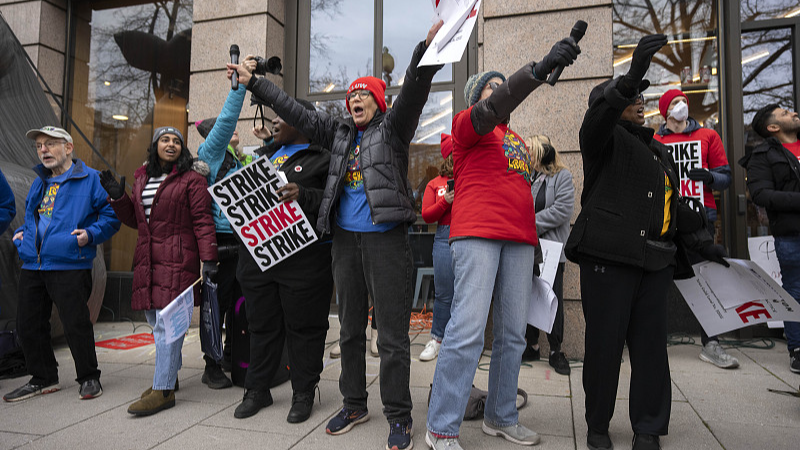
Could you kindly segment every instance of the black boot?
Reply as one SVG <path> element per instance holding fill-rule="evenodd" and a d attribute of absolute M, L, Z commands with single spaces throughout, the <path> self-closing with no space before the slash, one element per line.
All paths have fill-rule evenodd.
<path fill-rule="evenodd" d="M 223 372 L 221 367 L 215 362 L 212 363 L 207 363 L 205 369 L 204 373 L 201 379 L 201 383 L 208 385 L 212 389 L 220 389 L 232 387 L 232 382 Z"/>
<path fill-rule="evenodd" d="M 587 445 L 588 449 L 593 450 L 613 450 L 613 444 L 608 434 L 609 433 L 600 433 L 589 429 L 587 436 Z"/>
<path fill-rule="evenodd" d="M 259 391 L 252 389 L 247 389 L 242 402 L 235 410 L 234 417 L 240 419 L 250 417 L 254 415 L 263 408 L 272 405 L 273 400 L 269 391 Z"/>
<path fill-rule="evenodd" d="M 294 392 L 292 398 L 292 405 L 287 418 L 287 422 L 292 423 L 300 423 L 305 421 L 310 417 L 314 399 L 314 390 L 306 392 Z"/>
<path fill-rule="evenodd" d="M 661 450 L 659 436 L 654 435 L 642 434 L 635 434 L 633 440 L 633 450 Z"/>

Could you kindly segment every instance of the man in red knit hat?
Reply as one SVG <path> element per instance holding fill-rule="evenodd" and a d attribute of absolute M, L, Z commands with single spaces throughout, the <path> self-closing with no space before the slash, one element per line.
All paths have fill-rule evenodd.
<path fill-rule="evenodd" d="M 676 162 L 684 158 L 681 157 L 698 153 L 701 166 L 695 166 L 684 173 L 683 164 L 678 163 L 681 169 L 679 174 L 682 186 L 690 180 L 702 184 L 703 188 L 702 200 L 706 211 L 708 222 L 708 230 L 713 239 L 715 235 L 715 224 L 717 217 L 717 210 L 712 190 L 726 190 L 731 182 L 731 172 L 720 136 L 713 130 L 701 127 L 697 121 L 689 116 L 688 97 L 679 89 L 671 89 L 664 93 L 659 101 L 659 110 L 665 121 L 653 138 L 669 147 Z M 701 360 L 722 368 L 735 368 L 739 366 L 738 360 L 729 354 L 721 347 L 717 336 L 708 336 L 702 329 L 701 340 L 703 347 L 699 356 Z M 692 258 L 693 264 L 704 259 L 697 255 Z M 682 195 L 691 195 L 681 191 Z"/>

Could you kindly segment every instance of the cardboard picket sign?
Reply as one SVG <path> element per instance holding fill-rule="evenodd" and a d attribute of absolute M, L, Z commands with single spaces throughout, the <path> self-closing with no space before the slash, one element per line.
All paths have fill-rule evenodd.
<path fill-rule="evenodd" d="M 691 169 L 698 168 L 702 168 L 702 142 L 698 140 L 696 141 L 689 141 L 669 143 L 664 143 L 669 149 L 669 151 L 678 168 L 678 176 L 680 180 L 680 192 L 681 196 L 696 198 L 702 202 L 704 198 L 704 183 L 701 181 L 694 181 L 689 179 L 688 174 Z"/>
<path fill-rule="evenodd" d="M 258 158 L 248 165 L 208 188 L 212 196 L 228 219 L 233 229 L 240 237 L 261 270 L 265 271 L 308 246 L 318 239 L 311 224 L 296 201 L 280 202 L 276 190 L 286 184 L 279 176 L 278 172 L 268 158 Z"/>
<path fill-rule="evenodd" d="M 676 285 L 703 328 L 710 337 L 744 327 L 776 320 L 791 321 L 800 321 L 800 304 L 794 299 L 768 274 L 753 261 L 729 258 L 730 268 L 726 269 L 716 263 L 706 261 L 693 265 L 696 276 L 685 280 L 675 280 Z"/>
<path fill-rule="evenodd" d="M 782 279 L 780 265 L 776 255 L 773 235 L 766 236 L 752 237 L 748 238 L 748 246 L 750 259 L 757 264 L 778 283 L 782 285 Z M 783 328 L 783 321 L 769 321 L 767 324 L 769 328 Z"/>

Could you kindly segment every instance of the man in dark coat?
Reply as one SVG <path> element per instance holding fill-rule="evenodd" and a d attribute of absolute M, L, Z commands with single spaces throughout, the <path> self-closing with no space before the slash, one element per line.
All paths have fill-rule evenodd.
<path fill-rule="evenodd" d="M 739 164 L 747 169 L 747 183 L 753 203 L 766 209 L 772 233 L 775 240 L 775 250 L 781 269 L 782 282 L 784 289 L 796 299 L 800 300 L 800 161 L 800 118 L 797 113 L 783 108 L 776 104 L 770 104 L 760 109 L 753 118 L 752 127 L 765 141 L 740 160 Z M 796 373 L 800 373 L 800 322 L 784 322 L 784 326 L 790 358 L 790 369 Z"/>
<path fill-rule="evenodd" d="M 352 83 L 346 94 L 347 108 L 352 117 L 341 121 L 324 114 L 306 109 L 264 77 L 256 79 L 242 66 L 228 65 L 229 70 L 238 70 L 239 81 L 268 104 L 284 120 L 313 142 L 331 150 L 331 159 L 317 224 L 318 233 L 334 233 L 332 249 L 333 273 L 340 306 L 342 368 L 340 386 L 345 406 L 327 425 L 326 432 L 336 435 L 347 432 L 355 425 L 368 420 L 365 362 L 368 297 L 373 299 L 375 316 L 381 328 L 378 340 L 381 392 L 385 415 L 390 425 L 387 448 L 412 448 L 412 402 L 409 388 L 410 358 L 409 324 L 412 298 L 411 276 L 413 268 L 407 228 L 416 218 L 408 176 L 409 146 L 430 91 L 433 76 L 442 66 L 416 67 L 441 25 L 441 21 L 431 28 L 426 39 L 415 48 L 400 92 L 389 111 L 386 106 L 383 81 L 373 77 L 362 77 Z"/>
<path fill-rule="evenodd" d="M 565 247 L 566 257 L 580 265 L 582 305 L 586 324 L 583 384 L 586 395 L 587 447 L 594 450 L 614 448 L 607 430 L 614 411 L 623 346 L 627 343 L 631 362 L 630 413 L 635 450 L 660 449 L 659 436 L 667 434 L 670 414 L 671 388 L 666 342 L 667 330 L 667 295 L 674 276 L 692 276 L 685 252 L 686 247 L 705 257 L 725 265 L 723 248 L 713 245 L 705 224 L 705 213 L 698 201 L 696 210 L 679 207 L 677 168 L 666 147 L 653 139 L 654 130 L 645 126 L 642 93 L 650 84 L 644 78 L 652 57 L 668 40 L 663 34 L 643 37 L 633 54 L 630 71 L 616 80 L 604 82 L 592 90 L 580 134 L 580 142 L 585 181 L 581 201 L 582 209 Z"/>

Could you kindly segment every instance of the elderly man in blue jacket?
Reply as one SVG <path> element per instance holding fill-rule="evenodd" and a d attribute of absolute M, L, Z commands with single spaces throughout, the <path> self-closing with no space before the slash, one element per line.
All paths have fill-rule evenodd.
<path fill-rule="evenodd" d="M 62 128 L 47 126 L 27 132 L 26 136 L 35 141 L 37 154 L 42 163 L 34 168 L 38 176 L 33 183 L 27 197 L 23 225 L 15 231 L 13 239 L 23 264 L 19 280 L 17 327 L 27 366 L 31 378 L 29 382 L 4 396 L 4 401 L 13 402 L 60 390 L 57 364 L 52 347 L 49 323 L 53 302 L 58 309 L 64 331 L 75 365 L 80 399 L 91 399 L 102 395 L 93 331 L 88 304 L 92 288 L 92 268 L 97 246 L 108 239 L 119 230 L 120 223 L 106 199 L 107 194 L 101 185 L 98 172 L 72 156 L 74 148 L 71 136 Z"/>

